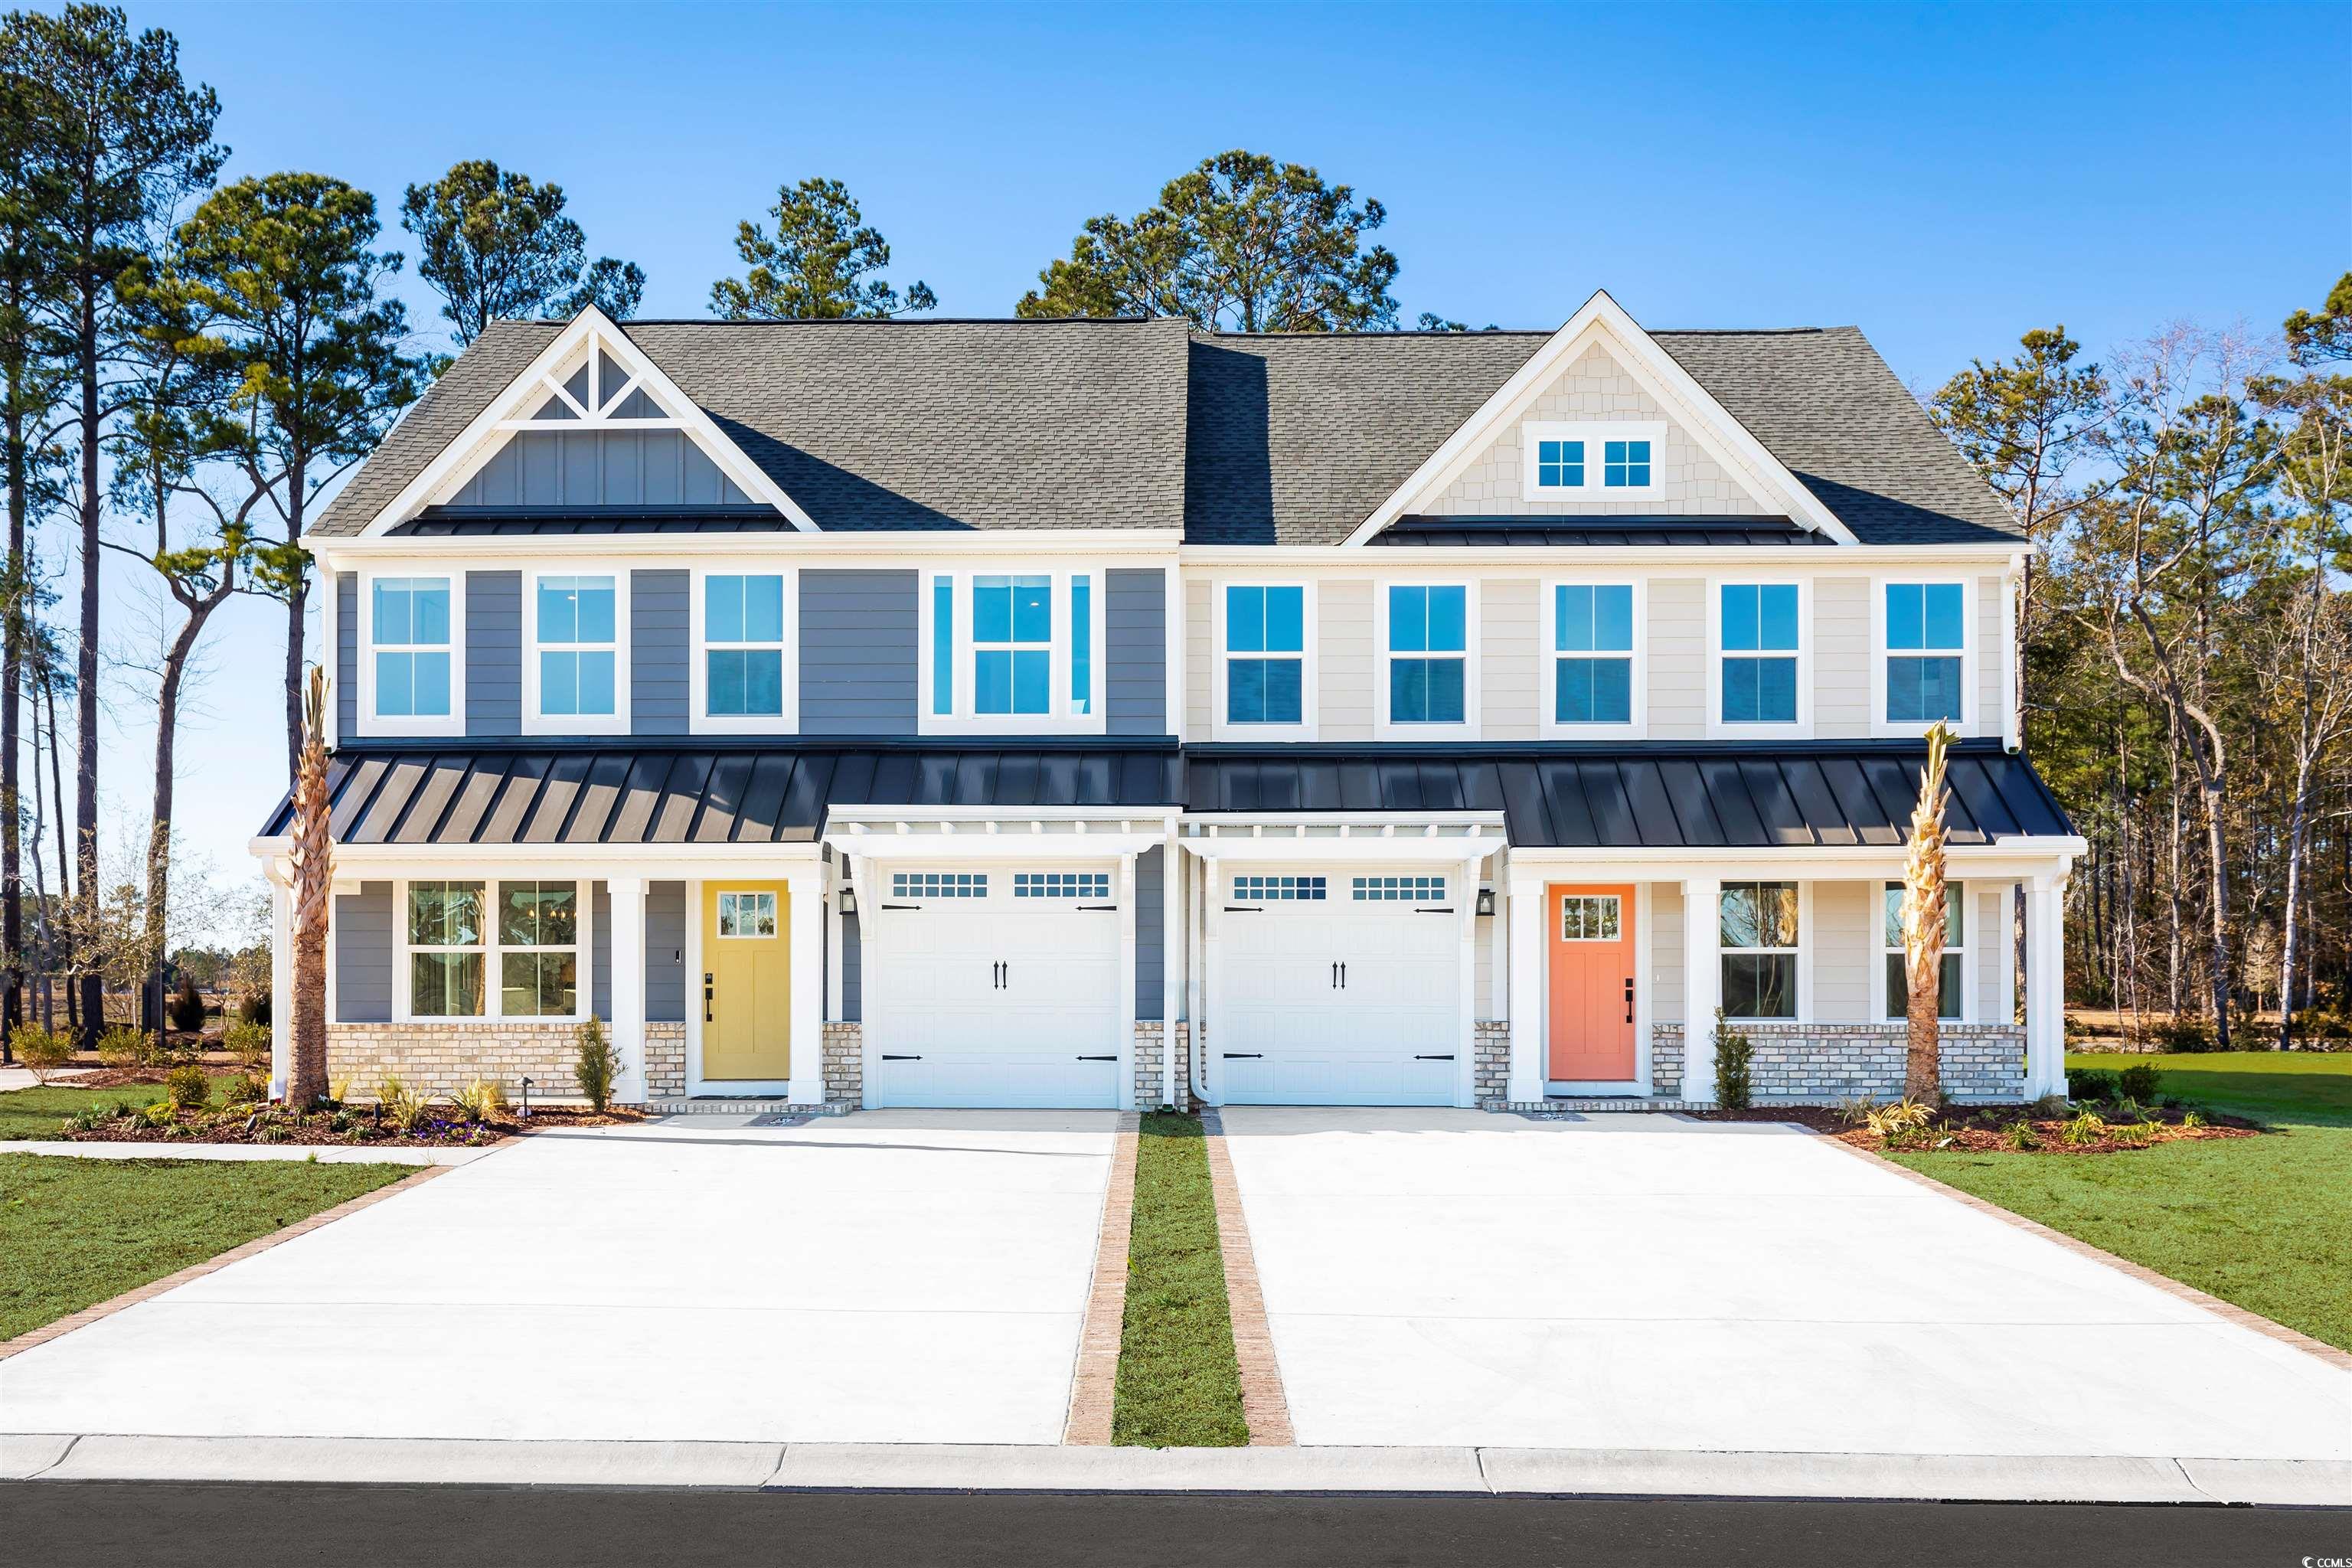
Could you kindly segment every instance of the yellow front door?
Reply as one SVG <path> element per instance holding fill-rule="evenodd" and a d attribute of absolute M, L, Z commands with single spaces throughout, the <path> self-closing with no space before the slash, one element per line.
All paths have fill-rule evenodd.
<path fill-rule="evenodd" d="M 702 943 L 703 974 L 702 1079 L 784 1081 L 791 1073 L 789 925 L 788 890 L 782 883 L 705 883 Z"/>

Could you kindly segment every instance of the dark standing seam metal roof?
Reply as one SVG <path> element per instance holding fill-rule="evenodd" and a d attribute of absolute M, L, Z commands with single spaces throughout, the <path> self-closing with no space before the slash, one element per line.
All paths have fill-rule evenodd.
<path fill-rule="evenodd" d="M 1408 517 L 1400 520 L 1367 542 L 1384 547 L 1668 547 L 1835 546 L 1838 542 L 1785 518 L 1732 517 L 1686 518 L 1579 517 L 1573 519 Z"/>
<path fill-rule="evenodd" d="M 1816 743 L 1768 750 L 1654 742 L 1496 747 L 1356 749 L 1310 744 L 1270 750 L 1231 745 L 1188 747 L 1185 752 L 1185 805 L 1192 813 L 1321 811 L 1502 811 L 1512 845 L 1537 847 L 1726 848 L 1897 845 L 1905 841 L 1926 751 L 1915 742 Z M 2062 807 L 2023 758 L 1985 741 L 1962 742 L 1951 752 L 1948 821 L 1951 843 L 1981 846 L 2011 837 L 2071 835 L 2074 830 Z"/>
<path fill-rule="evenodd" d="M 1773 749 L 1664 743 L 1357 748 L 1326 745 L 1178 747 L 1164 741 L 1121 745 L 1034 742 L 849 744 L 514 745 L 351 749 L 330 764 L 335 838 L 349 845 L 807 843 L 821 836 L 832 807 L 918 806 L 1186 808 L 1195 813 L 1485 811 L 1503 813 L 1514 846 L 1681 848 L 1897 845 L 1903 842 L 1925 750 L 1915 742 L 1822 742 Z M 2028 763 L 1989 740 L 1953 749 L 1948 818 L 1952 843 L 1979 846 L 2018 836 L 2072 835 L 2072 824 Z M 287 832 L 291 806 L 281 802 L 264 833 Z"/>

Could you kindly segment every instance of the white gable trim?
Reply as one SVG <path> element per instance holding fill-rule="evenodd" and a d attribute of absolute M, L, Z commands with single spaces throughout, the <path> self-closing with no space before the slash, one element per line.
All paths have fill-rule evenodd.
<path fill-rule="evenodd" d="M 1605 292 L 1600 289 L 1349 536 L 1348 546 L 1362 545 L 1401 516 L 1430 502 L 1454 483 L 1508 426 L 1521 418 L 1543 391 L 1597 342 L 1609 348 L 1622 367 L 1660 404 L 1675 414 L 1692 439 L 1706 455 L 1758 489 L 1785 497 L 1791 517 L 1845 545 L 1860 542 L 1846 526 Z"/>
<path fill-rule="evenodd" d="M 722 432 L 710 418 L 602 311 L 592 305 L 582 311 L 442 452 L 364 526 L 361 537 L 379 536 L 462 486 L 518 432 L 605 428 L 677 429 L 686 434 L 740 490 L 776 508 L 800 532 L 817 532 L 814 520 Z M 614 421 L 583 407 L 562 388 L 559 374 L 598 346 L 627 374 L 627 388 L 642 389 L 674 415 L 670 419 Z M 527 417 L 551 396 L 561 399 L 581 417 L 560 422 L 532 421 Z M 609 406 L 617 395 L 609 394 L 599 401 Z"/>

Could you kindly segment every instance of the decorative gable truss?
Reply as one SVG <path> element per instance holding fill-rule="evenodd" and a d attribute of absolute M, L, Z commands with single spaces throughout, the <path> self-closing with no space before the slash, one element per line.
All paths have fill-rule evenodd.
<path fill-rule="evenodd" d="M 1465 512 L 1459 489 L 1484 470 L 1507 474 L 1509 491 L 1538 502 L 1511 509 L 1532 518 L 1560 514 L 1523 486 L 1572 475 L 1576 489 L 1553 499 L 1603 505 L 1622 497 L 1625 510 L 1640 512 L 1659 489 L 1657 475 L 1671 447 L 1702 458 L 1764 511 L 1784 515 L 1843 544 L 1858 542 L 1848 528 L 1608 295 L 1600 290 L 1353 531 L 1347 543 L 1362 545 L 1401 517 L 1433 511 Z M 1631 381 L 1639 410 L 1612 410 L 1607 416 L 1548 424 L 1560 384 L 1598 347 L 1619 375 Z M 1623 454 L 1610 442 L 1651 437 L 1650 463 L 1611 470 L 1607 459 Z M 1537 443 L 1581 436 L 1581 449 L 1547 449 Z M 1572 456 L 1581 470 L 1565 468 Z"/>
<path fill-rule="evenodd" d="M 814 521 L 601 311 L 585 310 L 366 528 L 367 535 L 379 535 L 429 507 L 558 509 L 772 507 L 802 531 L 815 531 Z"/>

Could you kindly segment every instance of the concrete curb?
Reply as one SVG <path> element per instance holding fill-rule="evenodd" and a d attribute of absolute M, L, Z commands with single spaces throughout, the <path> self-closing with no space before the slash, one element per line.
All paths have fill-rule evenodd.
<path fill-rule="evenodd" d="M 267 1161 L 316 1162 L 321 1163 L 376 1163 L 428 1166 L 459 1166 L 480 1159 L 513 1143 L 512 1138 L 477 1147 L 459 1147 L 268 1144 L 215 1144 L 165 1142 L 0 1141 L 0 1153 L 94 1159 L 191 1160 L 232 1163 Z"/>
<path fill-rule="evenodd" d="M 0 1437 L 0 1479 L 242 1481 L 810 1490 L 1352 1494 L 1356 1495 L 1627 1496 L 2147 1503 L 2352 1508 L 2352 1461 L 2060 1456 L 1948 1456 L 1421 1447 L 1173 1448 L 699 1442 L 529 1441 L 16 1434 Z"/>

